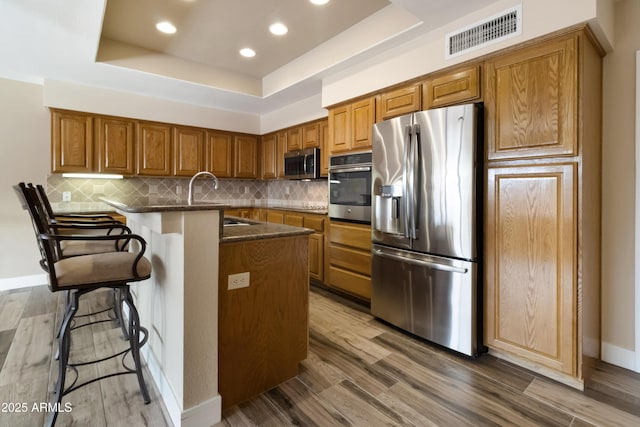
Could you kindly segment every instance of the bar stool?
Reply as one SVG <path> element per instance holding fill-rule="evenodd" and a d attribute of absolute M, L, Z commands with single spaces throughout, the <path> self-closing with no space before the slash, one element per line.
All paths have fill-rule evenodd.
<path fill-rule="evenodd" d="M 128 374 L 136 374 L 144 403 L 150 403 L 150 396 L 144 380 L 139 350 L 146 342 L 148 335 L 147 330 L 139 324 L 139 317 L 129 287 L 129 283 L 148 279 L 151 274 L 151 263 L 143 255 L 147 245 L 142 237 L 134 234 L 102 235 L 63 235 L 51 233 L 47 219 L 34 189 L 20 183 L 14 189 L 23 206 L 27 208 L 32 222 L 41 256 L 40 265 L 47 271 L 49 288 L 53 292 L 68 291 L 70 303 L 65 306 L 61 329 L 58 338 L 59 362 L 59 371 L 55 389 L 55 401 L 50 408 L 59 408 L 64 396 L 86 385 L 112 376 Z M 88 293 L 103 289 L 112 289 L 121 292 L 123 302 L 129 309 L 128 330 L 129 348 L 107 357 L 87 362 L 71 363 L 69 359 L 71 348 L 71 331 L 87 325 L 71 326 L 80 306 L 81 298 Z M 81 240 L 118 242 L 119 245 L 133 243 L 137 250 L 119 251 L 62 258 L 57 251 L 56 242 Z M 101 362 L 122 355 L 122 371 L 91 379 L 77 384 L 77 376 L 70 384 L 66 384 L 67 370 L 78 366 Z M 124 358 L 131 352 L 135 367 L 126 366 Z M 53 426 L 57 418 L 57 410 L 50 413 L 48 425 Z"/>
<path fill-rule="evenodd" d="M 49 199 L 43 186 L 39 184 L 35 185 L 31 183 L 27 184 L 22 183 L 18 185 L 26 185 L 35 200 L 39 202 L 38 210 L 41 216 L 46 218 L 50 233 L 63 235 L 76 234 L 87 235 L 96 234 L 100 235 L 125 234 L 131 234 L 131 230 L 124 224 L 105 214 L 80 215 L 76 214 L 54 214 Z M 121 242 L 82 240 L 73 240 L 69 241 L 54 241 L 56 251 L 59 258 L 66 258 L 75 256 L 128 250 L 126 242 Z M 128 339 L 128 332 L 122 316 L 123 299 L 118 290 L 113 290 L 112 295 L 112 302 L 111 306 L 103 310 L 75 316 L 78 318 L 83 318 L 98 315 L 104 312 L 114 312 L 113 317 L 107 320 L 95 321 L 90 324 L 115 320 L 121 327 L 124 337 Z M 68 291 L 65 296 L 65 304 L 70 304 L 70 296 Z M 28 208 L 23 205 L 24 210 Z"/>

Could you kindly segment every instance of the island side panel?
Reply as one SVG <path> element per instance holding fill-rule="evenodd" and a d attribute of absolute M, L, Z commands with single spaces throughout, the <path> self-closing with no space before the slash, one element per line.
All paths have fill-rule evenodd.
<path fill-rule="evenodd" d="M 227 408 L 259 394 L 297 375 L 299 363 L 307 357 L 308 346 L 309 290 L 308 265 L 308 235 L 302 236 L 245 241 L 234 243 L 224 243 L 220 245 L 219 304 L 219 388 L 222 399 L 222 407 Z M 249 272 L 250 278 L 248 288 L 228 289 L 228 275 Z"/>
<path fill-rule="evenodd" d="M 124 212 L 129 227 L 147 241 L 145 256 L 152 262 L 152 273 L 150 279 L 132 286 L 142 326 L 149 330 L 149 342 L 140 349 L 149 367 L 150 373 L 160 392 L 174 423 L 179 421 L 183 406 L 184 326 L 184 259 L 183 255 L 184 237 L 181 212 L 165 212 L 131 213 Z"/>
<path fill-rule="evenodd" d="M 218 263 L 220 212 L 215 210 L 135 213 L 125 213 L 132 230 L 144 238 L 148 245 L 145 255 L 152 261 L 152 275 L 150 280 L 135 286 L 136 302 L 141 318 L 141 324 L 149 329 L 150 336 L 149 341 L 142 349 L 152 377 L 158 388 L 174 425 L 179 426 L 202 426 L 214 424 L 221 420 L 221 407 L 217 376 L 217 333 Z"/>
<path fill-rule="evenodd" d="M 219 400 L 218 387 L 218 327 L 218 279 L 220 211 L 183 212 L 185 237 L 184 246 L 185 283 L 184 330 L 185 344 L 184 365 L 184 409 L 201 405 L 215 399 Z"/>

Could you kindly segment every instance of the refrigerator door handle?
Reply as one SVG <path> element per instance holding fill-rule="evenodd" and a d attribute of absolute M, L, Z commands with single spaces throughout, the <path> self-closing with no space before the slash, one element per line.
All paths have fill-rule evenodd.
<path fill-rule="evenodd" d="M 403 218 L 404 232 L 404 238 L 410 238 L 410 232 L 409 217 L 411 214 L 411 197 L 409 181 L 411 151 L 412 133 L 411 125 L 407 125 L 405 130 L 406 132 L 406 143 L 404 147 L 403 177 L 404 191 L 404 214 Z"/>
<path fill-rule="evenodd" d="M 374 254 L 382 257 L 387 258 L 406 263 L 429 268 L 450 272 L 465 274 L 468 272 L 468 268 L 464 268 L 446 265 L 433 262 L 415 259 L 393 254 L 377 249 L 373 250 Z"/>
<path fill-rule="evenodd" d="M 408 196 L 409 202 L 409 237 L 415 240 L 417 237 L 416 222 L 416 218 L 418 214 L 416 211 L 417 206 L 416 199 L 416 170 L 417 172 L 416 163 L 418 160 L 418 153 L 420 128 L 418 124 L 414 124 L 412 127 L 409 161 L 409 172 L 408 170 L 410 186 Z"/>

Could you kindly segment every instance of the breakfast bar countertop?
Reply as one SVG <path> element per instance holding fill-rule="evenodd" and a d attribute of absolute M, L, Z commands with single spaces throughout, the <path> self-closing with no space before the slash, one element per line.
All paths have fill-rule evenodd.
<path fill-rule="evenodd" d="M 100 200 L 116 209 L 129 213 L 163 212 L 174 211 L 188 211 L 211 210 L 220 210 L 229 209 L 231 205 L 224 203 L 202 202 L 197 202 L 189 205 L 186 200 L 154 197 L 125 197 L 127 196 L 116 199 L 103 197 Z"/>

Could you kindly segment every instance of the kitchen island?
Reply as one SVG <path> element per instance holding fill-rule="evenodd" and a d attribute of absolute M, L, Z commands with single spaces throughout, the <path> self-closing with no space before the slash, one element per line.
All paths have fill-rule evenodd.
<path fill-rule="evenodd" d="M 221 245 L 224 241 L 223 212 L 229 205 L 212 203 L 198 203 L 190 205 L 180 200 L 145 198 L 131 198 L 101 199 L 127 218 L 127 224 L 133 232 L 142 236 L 147 242 L 146 256 L 152 263 L 151 279 L 131 286 L 140 316 L 141 324 L 149 330 L 149 342 L 142 349 L 149 371 L 164 402 L 173 424 L 177 426 L 210 426 L 220 421 L 223 399 L 219 391 L 219 372 L 218 367 L 220 345 L 218 332 L 219 316 L 219 283 L 228 291 L 227 281 L 221 277 Z M 254 241 L 266 242 L 275 239 L 295 240 L 295 235 L 304 240 L 311 231 L 303 228 L 274 225 L 254 225 L 229 228 L 228 244 L 236 245 Z M 259 278 L 259 270 L 271 270 L 271 265 L 261 264 L 257 270 L 247 270 L 252 276 L 246 290 L 258 290 L 265 281 Z M 300 286 L 308 291 L 308 278 Z M 301 263 L 307 259 L 295 258 Z M 303 298 L 304 310 L 308 309 Z"/>
<path fill-rule="evenodd" d="M 309 292 L 308 257 L 309 245 L 308 236 L 313 230 L 279 224 L 264 223 L 234 218 L 236 224 L 225 226 L 220 246 L 219 301 L 219 385 L 223 409 L 236 405 L 278 385 L 297 375 L 299 363 L 307 357 L 308 343 L 308 296 Z"/>

